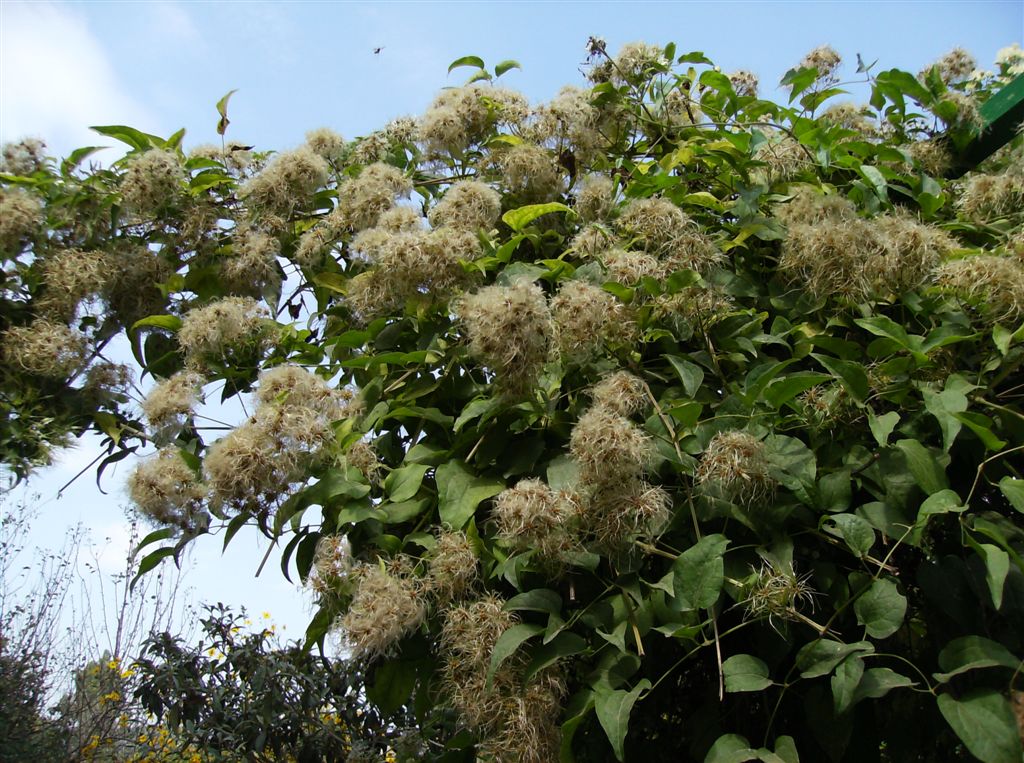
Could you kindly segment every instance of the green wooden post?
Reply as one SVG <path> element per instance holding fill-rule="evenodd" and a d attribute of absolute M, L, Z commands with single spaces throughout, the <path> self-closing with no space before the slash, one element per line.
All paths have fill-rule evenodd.
<path fill-rule="evenodd" d="M 946 175 L 951 178 L 956 178 L 975 168 L 979 164 L 1013 139 L 1024 120 L 1024 75 L 1020 75 L 1001 89 L 978 109 L 985 125 L 980 132 L 958 155 L 955 167 Z"/>

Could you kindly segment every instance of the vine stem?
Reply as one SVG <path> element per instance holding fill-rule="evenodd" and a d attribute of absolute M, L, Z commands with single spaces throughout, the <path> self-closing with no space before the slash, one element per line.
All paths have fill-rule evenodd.
<path fill-rule="evenodd" d="M 976 490 L 983 473 L 985 466 L 992 461 L 1014 452 L 1024 450 L 1024 444 L 1010 449 L 1001 451 L 986 459 L 980 463 L 977 469 L 975 478 L 970 491 L 965 501 L 965 505 L 969 506 L 972 498 Z"/>
<path fill-rule="evenodd" d="M 669 435 L 678 459 L 681 464 L 684 461 L 682 452 L 678 444 L 677 434 L 674 427 L 655 398 L 648 384 L 644 380 L 643 384 L 646 395 L 653 405 L 658 416 Z M 690 512 L 696 536 L 699 541 L 703 537 L 692 501 L 689 501 Z"/>

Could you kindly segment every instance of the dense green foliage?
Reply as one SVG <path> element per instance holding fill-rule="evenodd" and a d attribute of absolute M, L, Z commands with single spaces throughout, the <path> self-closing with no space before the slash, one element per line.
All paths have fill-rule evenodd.
<path fill-rule="evenodd" d="M 753 75 L 720 73 L 704 55 L 635 44 L 612 56 L 591 39 L 589 88 L 570 88 L 540 107 L 493 83 L 516 63 L 488 68 L 473 55 L 452 63 L 477 72 L 466 86 L 443 91 L 427 113 L 351 142 L 319 129 L 299 149 L 270 156 L 233 144 L 181 153 L 181 133 L 166 140 L 125 127 L 97 128 L 132 149 L 109 169 L 77 169 L 86 152 L 3 176 L 3 207 L 22 213 L 22 229 L 5 222 L 5 459 L 27 466 L 64 433 L 99 428 L 114 460 L 150 441 L 161 449 L 134 472 L 129 489 L 141 509 L 166 527 L 148 536 L 141 574 L 194 541 L 254 524 L 282 545 L 281 569 L 310 583 L 320 602 L 306 646 L 338 629 L 365 671 L 366 695 L 382 712 L 413 712 L 436 760 L 744 760 L 1020 760 L 1020 658 L 1024 653 L 1024 405 L 1024 176 L 1020 135 L 976 172 L 954 181 L 945 176 L 984 125 L 984 103 L 1020 71 L 1020 50 L 1006 52 L 994 74 L 978 76 L 961 50 L 919 74 L 857 66 L 869 105 L 831 104 L 843 92 L 836 52 L 818 48 L 785 76 L 788 104 L 759 99 Z M 145 373 L 159 380 L 135 419 L 101 350 L 124 330 Z M 249 400 L 248 418 L 219 440 L 208 437 L 196 404 L 202 393 Z"/>
<path fill-rule="evenodd" d="M 139 686 L 134 695 L 142 707 L 173 731 L 180 744 L 204 751 L 207 760 L 314 761 L 383 760 L 392 745 L 408 753 L 400 759 L 418 759 L 417 741 L 411 726 L 400 727 L 401 718 L 393 716 L 387 724 L 361 696 L 362 677 L 343 661 L 333 663 L 296 645 L 280 646 L 269 627 L 250 631 L 251 621 L 220 606 L 210 608 L 202 622 L 203 636 L 197 644 L 186 644 L 169 634 L 153 634 L 137 666 Z"/>

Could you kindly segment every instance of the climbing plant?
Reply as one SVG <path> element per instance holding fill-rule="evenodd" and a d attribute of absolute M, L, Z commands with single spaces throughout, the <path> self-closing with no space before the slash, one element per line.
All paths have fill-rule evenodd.
<path fill-rule="evenodd" d="M 4 459 L 24 472 L 67 436 L 92 428 L 107 436 L 108 462 L 146 449 L 128 484 L 135 503 L 161 527 L 145 539 L 141 575 L 194 542 L 228 541 L 249 524 L 279 544 L 281 570 L 308 583 L 320 606 L 307 630 L 307 649 L 337 633 L 364 670 L 366 696 L 382 713 L 411 712 L 421 727 L 423 755 L 438 760 L 810 760 L 1020 760 L 1024 642 L 1024 374 L 1024 176 L 1020 135 L 967 174 L 962 159 L 991 121 L 986 105 L 1021 75 L 1024 54 L 1013 46 L 985 73 L 959 48 L 918 74 L 861 62 L 844 82 L 838 52 L 819 47 L 783 77 L 781 103 L 763 97 L 751 72 L 722 73 L 704 54 L 636 43 L 612 54 L 591 38 L 587 81 L 535 106 L 498 82 L 519 64 L 461 57 L 448 72 L 472 72 L 467 84 L 442 90 L 427 112 L 351 141 L 323 128 L 297 148 L 275 153 L 228 141 L 228 95 L 218 105 L 220 143 L 184 152 L 182 132 L 165 139 L 123 126 L 94 128 L 129 148 L 111 166 L 82 168 L 91 148 L 54 163 L 35 144 L 8 147 L 2 179 Z M 149 390 L 138 412 L 124 370 L 103 356 L 107 341 L 126 335 Z M 206 428 L 213 399 L 242 401 L 245 417 L 226 432 Z M 863 106 L 838 101 L 853 86 L 870 98 Z"/>

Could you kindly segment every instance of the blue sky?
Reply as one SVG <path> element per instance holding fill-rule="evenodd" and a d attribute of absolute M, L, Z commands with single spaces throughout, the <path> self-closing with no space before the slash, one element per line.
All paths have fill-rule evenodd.
<path fill-rule="evenodd" d="M 512 57 L 524 67 L 501 78 L 535 102 L 550 98 L 563 84 L 580 84 L 587 37 L 602 36 L 612 52 L 625 42 L 676 43 L 679 51 L 702 50 L 726 71 L 743 68 L 756 72 L 767 95 L 783 73 L 813 47 L 830 43 L 851 63 L 858 52 L 881 69 L 896 67 L 916 72 L 958 44 L 974 54 L 982 68 L 989 67 L 998 49 L 1024 39 L 1024 1 L 962 2 L 828 2 L 525 2 L 101 2 L 55 3 L 0 0 L 0 141 L 31 135 L 46 138 L 54 154 L 105 142 L 86 128 L 93 124 L 126 124 L 164 136 L 185 126 L 186 147 L 215 140 L 216 101 L 230 89 L 239 89 L 231 101 L 229 137 L 265 148 L 286 148 L 300 142 L 308 129 L 328 125 L 349 138 L 369 132 L 397 116 L 420 114 L 440 87 L 463 82 L 465 69 L 446 76 L 447 64 L 462 55 L 479 55 L 490 65 Z M 28 490 L 41 494 L 44 522 L 38 523 L 37 541 L 56 547 L 68 522 L 85 521 L 114 569 L 127 541 L 121 511 L 125 465 L 104 480 L 109 496 L 100 495 L 88 474 L 57 499 L 56 489 L 95 456 L 88 444 L 63 455 L 61 463 L 34 478 Z M 257 582 L 251 577 L 262 555 L 255 538 L 240 538 L 222 558 L 217 541 L 201 544 L 189 579 L 197 599 L 246 605 L 253 613 L 269 610 L 297 636 L 307 620 L 307 603 L 271 563 Z"/>

